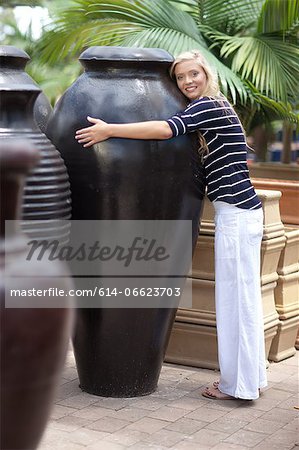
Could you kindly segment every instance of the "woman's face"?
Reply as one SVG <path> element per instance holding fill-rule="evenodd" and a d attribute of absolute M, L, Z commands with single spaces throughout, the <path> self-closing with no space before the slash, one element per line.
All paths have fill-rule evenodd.
<path fill-rule="evenodd" d="M 189 60 L 178 63 L 175 67 L 174 72 L 178 87 L 183 94 L 191 101 L 200 98 L 205 89 L 207 82 L 207 77 L 205 72 L 198 62 L 194 60 Z"/>

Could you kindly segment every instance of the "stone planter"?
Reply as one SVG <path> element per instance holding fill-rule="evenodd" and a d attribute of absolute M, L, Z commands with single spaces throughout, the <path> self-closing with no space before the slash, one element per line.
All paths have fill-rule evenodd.
<path fill-rule="evenodd" d="M 249 166 L 249 172 L 251 178 L 262 178 L 284 180 L 288 180 L 299 181 L 299 169 L 298 165 L 294 164 L 272 163 L 264 163 L 260 162 L 258 163 L 252 162 Z"/>
<path fill-rule="evenodd" d="M 277 334 L 272 343 L 269 356 L 270 359 L 277 362 L 294 355 L 296 351 L 294 347 L 298 330 L 299 320 L 298 302 L 299 292 L 299 264 L 298 260 L 299 250 L 299 230 L 286 227 L 285 231 L 286 241 L 279 260 L 278 269 L 278 278 L 277 285 L 274 292 L 276 308 L 280 321 Z"/>
<path fill-rule="evenodd" d="M 281 219 L 283 223 L 299 225 L 299 217 L 298 213 L 299 201 L 299 182 L 297 181 L 278 180 L 272 179 L 258 179 L 254 178 L 252 181 L 256 189 L 263 189 L 279 191 L 282 193 L 282 197 L 280 201 L 280 209 Z"/>

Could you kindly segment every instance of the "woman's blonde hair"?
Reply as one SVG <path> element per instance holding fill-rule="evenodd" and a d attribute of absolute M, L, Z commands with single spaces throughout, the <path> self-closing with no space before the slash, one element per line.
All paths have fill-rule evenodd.
<path fill-rule="evenodd" d="M 182 53 L 176 57 L 170 68 L 169 72 L 172 79 L 176 81 L 175 72 L 176 65 L 182 62 L 187 61 L 193 60 L 198 63 L 200 67 L 204 70 L 207 80 L 206 86 L 203 92 L 202 91 L 202 96 L 221 97 L 222 95 L 219 88 L 218 77 L 216 72 L 212 70 L 212 69 L 206 60 L 201 53 L 197 50 L 193 50 Z M 199 144 L 198 153 L 201 158 L 202 162 L 205 156 L 209 155 L 209 150 L 205 138 L 199 131 L 197 132 Z"/>
<path fill-rule="evenodd" d="M 171 78 L 175 80 L 175 69 L 178 64 L 185 61 L 193 60 L 201 66 L 205 73 L 207 78 L 207 82 L 206 87 L 201 96 L 210 96 L 217 97 L 221 95 L 220 92 L 217 73 L 213 71 L 211 67 L 201 53 L 197 50 L 193 50 L 182 53 L 176 57 L 169 70 Z"/>

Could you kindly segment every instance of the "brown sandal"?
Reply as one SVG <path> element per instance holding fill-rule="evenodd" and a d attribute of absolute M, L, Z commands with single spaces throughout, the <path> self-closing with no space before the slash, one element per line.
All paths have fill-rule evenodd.
<path fill-rule="evenodd" d="M 234 397 L 221 392 L 218 388 L 214 388 L 214 387 L 211 388 L 207 387 L 202 393 L 202 395 L 203 397 L 215 400 L 235 400 L 236 398 Z"/>

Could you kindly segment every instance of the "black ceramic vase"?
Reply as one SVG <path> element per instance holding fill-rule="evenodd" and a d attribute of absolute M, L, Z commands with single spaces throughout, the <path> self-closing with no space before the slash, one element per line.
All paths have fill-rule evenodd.
<path fill-rule="evenodd" d="M 13 84 L 11 85 L 25 84 L 37 86 L 36 82 L 25 72 L 25 66 L 30 60 L 29 55 L 24 51 L 16 47 L 8 45 L 0 45 L 0 84 Z M 42 91 L 40 92 L 36 99 L 33 110 L 34 120 L 44 134 L 47 123 L 52 112 L 52 108 L 47 98 Z"/>
<path fill-rule="evenodd" d="M 62 263 L 55 263 L 55 267 L 47 261 L 25 260 L 28 253 L 27 238 L 20 232 L 19 221 L 21 197 L 25 175 L 35 164 L 38 158 L 38 152 L 29 144 L 19 142 L 1 140 L 0 146 L 1 204 L 0 227 L 0 275 L 1 367 L 1 450 L 32 450 L 36 448 L 40 440 L 47 421 L 67 349 L 72 326 L 72 316 L 68 297 L 37 297 L 38 307 L 27 307 L 27 302 L 33 297 L 13 296 L 10 289 L 29 289 L 46 290 L 50 287 L 60 289 L 70 289 L 70 277 L 58 278 L 62 272 Z M 60 308 L 50 308 L 54 300 L 59 302 Z M 5 220 L 12 221 L 10 226 L 5 228 Z"/>
<path fill-rule="evenodd" d="M 197 152 L 197 143 L 187 136 L 165 141 L 152 141 L 121 139 L 110 139 L 87 149 L 78 144 L 74 137 L 77 129 L 90 125 L 86 116 L 98 117 L 108 122 L 119 123 L 165 119 L 186 106 L 186 101 L 167 74 L 173 58 L 164 50 L 112 47 L 92 47 L 82 53 L 79 59 L 86 70 L 61 98 L 55 107 L 47 128 L 47 134 L 63 156 L 69 173 L 72 193 L 72 218 L 78 220 L 193 220 L 193 244 L 196 240 L 203 195 L 203 179 Z M 175 314 L 175 308 L 115 309 L 79 309 L 74 342 L 74 347 L 81 388 L 85 391 L 102 396 L 123 397 L 145 395 L 155 391 Z"/>
<path fill-rule="evenodd" d="M 29 140 L 40 152 L 40 162 L 28 176 L 23 195 L 22 214 L 22 227 L 26 234 L 35 238 L 52 239 L 57 239 L 61 244 L 68 241 L 69 231 L 69 220 L 71 212 L 71 198 L 68 174 L 62 158 L 57 150 L 35 123 L 33 112 L 36 99 L 40 93 L 40 89 L 32 83 L 20 84 L 16 78 L 9 79 L 7 76 L 0 79 L 1 110 L 0 115 L 0 140 Z"/>

